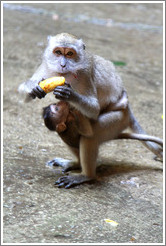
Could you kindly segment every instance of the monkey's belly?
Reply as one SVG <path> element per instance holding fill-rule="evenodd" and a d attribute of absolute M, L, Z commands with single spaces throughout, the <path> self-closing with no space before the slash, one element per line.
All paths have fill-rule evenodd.
<path fill-rule="evenodd" d="M 59 133 L 59 135 L 64 142 L 71 147 L 75 148 L 79 148 L 80 134 L 77 134 L 79 133 L 73 130 L 75 129 L 68 129 L 63 132 Z"/>

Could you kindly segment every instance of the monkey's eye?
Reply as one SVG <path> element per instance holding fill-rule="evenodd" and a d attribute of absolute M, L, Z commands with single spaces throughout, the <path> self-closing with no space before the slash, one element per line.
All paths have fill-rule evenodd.
<path fill-rule="evenodd" d="M 57 50 L 53 52 L 58 55 L 62 55 L 62 52 L 60 50 Z"/>
<path fill-rule="evenodd" d="M 55 107 L 55 110 L 58 111 L 58 107 Z"/>
<path fill-rule="evenodd" d="M 72 57 L 74 53 L 71 51 L 70 50 L 67 54 L 67 56 L 71 57 L 71 55 Z"/>

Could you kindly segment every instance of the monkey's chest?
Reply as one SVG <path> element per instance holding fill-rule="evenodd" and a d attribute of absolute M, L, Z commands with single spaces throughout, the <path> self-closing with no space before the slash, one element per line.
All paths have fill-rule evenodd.
<path fill-rule="evenodd" d="M 68 73 L 63 75 L 65 78 L 65 82 L 69 84 L 70 84 L 70 85 L 73 89 L 75 91 L 80 94 L 85 94 L 87 90 L 88 87 L 89 89 L 89 86 L 84 78 L 81 77 L 79 73 L 77 74 L 72 73 Z"/>
<path fill-rule="evenodd" d="M 68 72 L 70 73 L 62 74 L 58 73 L 57 76 L 61 76 L 65 77 L 65 82 L 70 83 L 68 84 L 73 84 L 77 83 L 77 79 L 78 79 L 76 74 L 72 73 Z"/>

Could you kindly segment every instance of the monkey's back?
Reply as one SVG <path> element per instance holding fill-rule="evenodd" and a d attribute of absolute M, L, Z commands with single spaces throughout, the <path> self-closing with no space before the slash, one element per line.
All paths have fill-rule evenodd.
<path fill-rule="evenodd" d="M 120 97 L 122 93 L 123 88 L 123 84 L 121 79 L 116 70 L 115 67 L 112 62 L 103 58 L 99 56 L 95 55 L 96 56 L 93 56 L 94 69 L 93 71 L 94 81 L 96 85 L 98 95 L 98 99 L 102 108 L 104 108 L 109 102 L 114 103 L 118 102 L 117 101 Z"/>

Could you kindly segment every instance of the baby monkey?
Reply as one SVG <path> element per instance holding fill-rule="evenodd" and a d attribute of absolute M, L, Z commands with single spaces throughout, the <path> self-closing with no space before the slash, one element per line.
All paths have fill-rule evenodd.
<path fill-rule="evenodd" d="M 88 118 L 82 115 L 79 111 L 72 107 L 70 107 L 69 103 L 64 101 L 59 101 L 58 103 L 52 104 L 44 108 L 43 109 L 43 116 L 44 122 L 47 128 L 51 131 L 56 131 L 61 138 L 67 145 L 71 151 L 75 155 L 79 156 L 79 148 L 80 136 L 91 137 L 93 134 L 92 127 Z M 64 172 L 65 172 L 76 169 L 80 169 L 80 162 L 79 158 L 75 161 L 65 160 L 61 158 L 55 158 L 52 160 L 47 162 L 47 165 L 52 166 L 61 166 L 63 171 Z"/>
<path fill-rule="evenodd" d="M 47 128 L 51 131 L 56 131 L 63 141 L 69 146 L 71 150 L 75 151 L 79 151 L 79 144 L 81 135 L 89 138 L 93 136 L 93 131 L 91 121 L 86 117 L 82 115 L 79 111 L 72 107 L 71 108 L 68 102 L 62 101 L 57 102 L 59 103 L 51 104 L 43 109 L 43 116 L 44 122 Z M 128 133 L 121 133 L 114 139 L 132 139 L 144 141 L 150 141 L 155 142 L 160 145 L 163 146 L 162 142 L 159 138 L 152 136 L 144 134 Z M 68 164 L 64 163 L 63 159 L 59 158 L 56 158 L 46 163 L 49 165 L 54 166 L 60 166 L 63 168 L 63 172 L 65 172 L 76 169 L 80 168 L 79 162 L 73 163 L 72 161 L 68 161 Z M 119 102 L 116 106 L 112 107 L 114 111 L 120 106 L 124 107 L 127 102 L 125 92 L 124 92 Z M 55 184 L 61 187 L 61 185 L 58 180 Z M 104 116 L 104 111 L 101 115 L 101 117 Z M 64 188 L 68 188 L 67 186 Z"/>
<path fill-rule="evenodd" d="M 51 104 L 43 109 L 43 117 L 45 124 L 48 129 L 52 131 L 56 131 L 62 139 L 66 144 L 73 148 L 79 148 L 79 144 L 80 136 L 91 137 L 93 134 L 92 127 L 88 118 L 82 115 L 79 111 L 74 108 L 70 107 L 68 102 L 62 101 L 57 102 L 59 103 Z"/>

